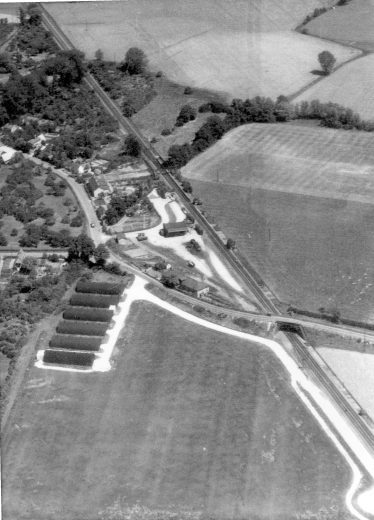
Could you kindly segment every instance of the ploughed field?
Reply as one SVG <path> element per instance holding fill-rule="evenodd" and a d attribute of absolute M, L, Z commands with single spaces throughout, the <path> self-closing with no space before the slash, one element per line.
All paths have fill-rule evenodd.
<path fill-rule="evenodd" d="M 340 64 L 359 54 L 357 50 L 297 33 L 292 30 L 315 8 L 332 5 L 333 0 L 282 0 L 255 0 L 251 2 L 229 2 L 222 0 L 129 0 L 125 2 L 63 3 L 46 4 L 46 7 L 75 45 L 91 58 L 99 47 L 103 50 L 105 58 L 121 61 L 129 47 L 137 46 L 143 49 L 149 58 L 152 70 L 161 70 L 172 80 L 182 84 L 226 93 L 230 96 L 246 98 L 261 94 L 276 97 L 281 94 L 288 95 L 296 92 L 315 78 L 311 71 L 319 68 L 317 55 L 324 50 L 331 50 Z"/>
<path fill-rule="evenodd" d="M 83 374 L 31 369 L 22 394 L 16 406 L 12 429 L 6 433 L 3 455 L 3 518 L 25 520 L 127 518 L 167 519 L 242 518 L 253 515 L 262 519 L 290 519 L 325 510 L 324 518 L 336 518 L 337 511 L 345 512 L 344 495 L 350 483 L 350 471 L 337 451 L 290 387 L 289 378 L 275 358 L 262 347 L 198 327 L 145 302 L 137 302 L 133 306 L 114 354 L 114 367 L 109 373 Z"/>
<path fill-rule="evenodd" d="M 236 239 L 239 249 L 254 266 L 282 301 L 313 310 L 323 307 L 335 309 L 336 305 L 342 314 L 363 320 L 374 320 L 374 268 L 372 260 L 374 252 L 374 146 L 372 134 L 332 130 L 296 125 L 270 125 L 253 124 L 240 127 L 227 134 L 215 145 L 188 163 L 182 173 L 192 181 L 195 194 L 203 200 L 206 209 L 215 219 L 226 235 Z"/>

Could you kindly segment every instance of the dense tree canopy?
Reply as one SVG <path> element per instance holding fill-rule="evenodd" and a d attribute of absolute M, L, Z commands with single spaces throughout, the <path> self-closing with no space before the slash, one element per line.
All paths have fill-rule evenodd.
<path fill-rule="evenodd" d="M 326 75 L 330 74 L 331 73 L 336 61 L 336 59 L 332 53 L 328 51 L 324 51 L 320 53 L 319 52 L 318 58 L 322 69 Z"/>
<path fill-rule="evenodd" d="M 137 74 L 141 74 L 145 72 L 148 64 L 147 58 L 144 52 L 140 49 L 136 47 L 131 47 L 127 52 L 125 58 L 121 65 L 122 70 L 126 71 L 128 74 L 132 75 Z"/>

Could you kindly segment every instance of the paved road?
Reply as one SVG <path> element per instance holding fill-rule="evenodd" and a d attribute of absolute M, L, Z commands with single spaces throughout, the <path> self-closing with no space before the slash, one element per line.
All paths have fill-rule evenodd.
<path fill-rule="evenodd" d="M 84 186 L 73 179 L 66 170 L 53 167 L 52 165 L 28 154 L 23 154 L 28 158 L 38 165 L 43 165 L 51 169 L 53 173 L 54 173 L 66 181 L 76 197 L 81 208 L 85 215 L 87 222 L 87 233 L 93 240 L 96 246 L 104 241 L 105 236 L 101 230 L 101 224 L 95 212 L 90 199 L 87 194 Z M 94 223 L 94 227 L 90 226 Z"/>

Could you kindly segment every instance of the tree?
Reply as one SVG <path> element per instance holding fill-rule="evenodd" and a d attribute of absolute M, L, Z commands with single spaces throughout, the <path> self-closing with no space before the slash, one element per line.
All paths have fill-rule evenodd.
<path fill-rule="evenodd" d="M 45 65 L 45 73 L 48 75 L 52 75 L 58 77 L 59 81 L 62 86 L 69 86 L 74 83 L 78 83 L 83 79 L 85 71 L 84 55 L 81 51 L 75 50 L 58 51 L 55 57 L 47 61 Z"/>
<path fill-rule="evenodd" d="M 182 126 L 186 123 L 196 118 L 196 109 L 190 105 L 186 105 L 182 106 L 179 114 L 176 121 L 176 126 Z"/>
<path fill-rule="evenodd" d="M 128 155 L 132 157 L 139 157 L 141 150 L 141 145 L 137 138 L 131 134 L 127 136 L 126 137 L 124 141 L 123 150 L 124 154 Z"/>
<path fill-rule="evenodd" d="M 182 180 L 182 189 L 187 193 L 192 193 L 192 187 L 190 182 L 186 180 Z"/>
<path fill-rule="evenodd" d="M 120 66 L 121 70 L 131 75 L 144 73 L 148 65 L 148 61 L 144 52 L 140 49 L 136 47 L 132 47 L 127 51 L 124 62 Z"/>
<path fill-rule="evenodd" d="M 236 242 L 231 238 L 230 237 L 227 241 L 226 245 L 227 249 L 231 250 L 235 248 L 236 244 Z"/>
<path fill-rule="evenodd" d="M 91 255 L 93 255 L 96 250 L 94 243 L 91 238 L 84 234 L 80 234 L 72 239 L 68 249 L 69 260 L 76 259 L 80 259 L 84 261 L 84 262 L 88 262 Z"/>
<path fill-rule="evenodd" d="M 103 59 L 104 55 L 102 50 L 100 49 L 98 49 L 95 53 L 95 59 L 98 61 L 103 61 Z"/>
<path fill-rule="evenodd" d="M 6 246 L 8 243 L 6 237 L 2 234 L 4 233 L 0 233 L 0 246 Z"/>
<path fill-rule="evenodd" d="M 326 75 L 329 75 L 332 71 L 333 68 L 336 61 L 336 59 L 332 53 L 328 51 L 322 51 L 318 56 L 319 62 L 321 66 L 322 69 Z"/>
<path fill-rule="evenodd" d="M 104 244 L 99 244 L 93 254 L 94 257 L 97 264 L 101 266 L 104 266 L 110 255 L 108 250 Z"/>

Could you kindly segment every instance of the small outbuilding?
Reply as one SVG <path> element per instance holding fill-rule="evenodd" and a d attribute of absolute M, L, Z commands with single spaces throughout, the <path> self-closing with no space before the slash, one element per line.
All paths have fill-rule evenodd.
<path fill-rule="evenodd" d="M 191 294 L 196 297 L 200 298 L 209 294 L 209 286 L 207 283 L 198 281 L 194 279 L 190 278 L 185 278 L 181 283 L 179 287 L 182 290 Z"/>
<path fill-rule="evenodd" d="M 188 231 L 189 227 L 186 222 L 181 222 L 177 223 L 167 223 L 163 225 L 163 229 L 164 235 L 166 237 L 184 236 Z"/>

